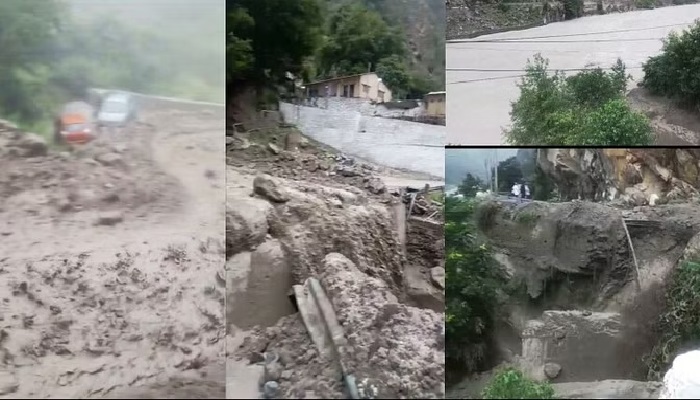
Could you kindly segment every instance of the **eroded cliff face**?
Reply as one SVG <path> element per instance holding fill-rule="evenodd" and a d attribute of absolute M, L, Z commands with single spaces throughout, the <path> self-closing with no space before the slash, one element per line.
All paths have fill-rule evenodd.
<path fill-rule="evenodd" d="M 700 149 L 680 148 L 635 149 L 555 149 L 538 149 L 537 163 L 541 170 L 555 182 L 561 199 L 577 199 L 597 201 L 609 201 L 618 200 L 631 205 L 661 204 L 673 200 L 691 199 L 699 195 L 700 181 Z"/>

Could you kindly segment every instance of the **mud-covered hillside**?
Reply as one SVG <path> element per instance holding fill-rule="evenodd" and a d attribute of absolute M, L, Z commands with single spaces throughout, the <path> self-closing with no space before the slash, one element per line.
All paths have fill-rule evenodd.
<path fill-rule="evenodd" d="M 555 183 L 560 199 L 578 199 L 600 201 L 614 201 L 636 205 L 659 204 L 693 198 L 699 196 L 700 180 L 700 150 L 689 148 L 621 149 L 538 149 L 537 158 L 537 165 Z"/>
<path fill-rule="evenodd" d="M 474 37 L 485 34 L 511 30 L 520 30 L 552 22 L 571 19 L 589 15 L 633 11 L 637 9 L 644 8 L 696 3 L 696 0 L 653 0 L 649 1 L 631 0 L 584 0 L 577 5 L 571 2 L 569 8 L 564 4 L 568 2 L 553 0 L 541 1 L 530 1 L 494 0 L 490 1 L 474 0 L 446 0 L 447 10 L 447 31 L 446 36 L 448 40 Z"/>

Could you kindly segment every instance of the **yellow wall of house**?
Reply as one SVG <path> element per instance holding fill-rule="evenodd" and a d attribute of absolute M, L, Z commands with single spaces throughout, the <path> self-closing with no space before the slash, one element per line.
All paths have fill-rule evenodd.
<path fill-rule="evenodd" d="M 445 116 L 445 101 L 446 97 L 444 93 L 439 95 L 434 95 L 426 96 L 424 100 L 426 104 L 426 114 L 433 116 Z"/>
<path fill-rule="evenodd" d="M 326 81 L 308 85 L 309 93 L 317 93 L 318 97 L 326 97 L 326 87 L 328 87 L 328 95 L 331 97 L 344 97 L 363 98 L 378 102 L 388 102 L 392 100 L 392 93 L 379 79 L 377 75 L 373 74 L 365 74 L 367 75 L 356 76 Z M 344 86 L 349 86 L 354 85 L 352 93 L 345 96 Z"/>

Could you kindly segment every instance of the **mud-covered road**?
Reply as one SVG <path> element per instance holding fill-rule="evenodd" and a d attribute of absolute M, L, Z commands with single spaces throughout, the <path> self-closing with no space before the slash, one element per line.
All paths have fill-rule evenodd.
<path fill-rule="evenodd" d="M 225 389 L 223 357 L 224 350 L 223 289 L 225 194 L 223 108 L 189 107 L 153 102 L 121 137 L 104 138 L 76 150 L 50 149 L 47 155 L 29 140 L 6 125 L 0 126 L 0 306 L 0 398 L 205 398 L 223 398 Z"/>

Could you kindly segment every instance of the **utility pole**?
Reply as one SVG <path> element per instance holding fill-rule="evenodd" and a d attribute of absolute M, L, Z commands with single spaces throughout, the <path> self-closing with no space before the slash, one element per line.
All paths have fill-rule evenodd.
<path fill-rule="evenodd" d="M 495 187 L 493 191 L 496 195 L 498 192 L 498 187 L 499 189 L 498 182 L 498 169 L 497 171 L 498 165 L 498 151 L 495 147 L 494 150 L 494 157 L 493 161 L 494 167 L 493 166 L 494 172 L 494 185 Z"/>

